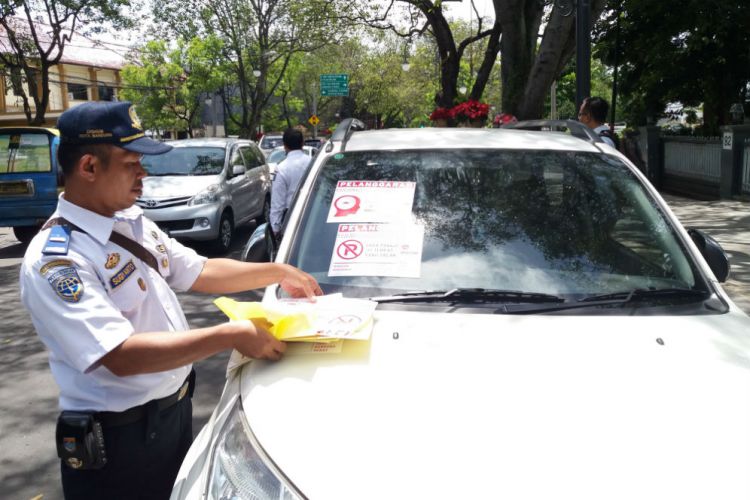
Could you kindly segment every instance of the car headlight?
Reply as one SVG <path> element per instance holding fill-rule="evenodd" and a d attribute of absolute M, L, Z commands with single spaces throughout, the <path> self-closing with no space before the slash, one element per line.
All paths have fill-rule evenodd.
<path fill-rule="evenodd" d="M 191 206 L 204 204 L 216 202 L 218 199 L 218 193 L 219 185 L 210 185 L 205 189 L 194 196 L 188 201 L 188 205 Z"/>
<path fill-rule="evenodd" d="M 251 499 L 256 500 L 300 500 L 300 498 L 265 455 L 250 429 L 238 400 L 235 404 L 222 430 L 212 455 L 209 478 L 205 497 L 210 500 Z"/>

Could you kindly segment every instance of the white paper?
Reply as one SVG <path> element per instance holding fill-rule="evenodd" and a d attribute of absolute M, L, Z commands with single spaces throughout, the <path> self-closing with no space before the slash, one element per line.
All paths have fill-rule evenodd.
<path fill-rule="evenodd" d="M 420 278 L 424 226 L 412 224 L 397 225 L 391 224 L 339 224 L 328 274 L 330 276 L 380 276 Z"/>
<path fill-rule="evenodd" d="M 338 181 L 329 212 L 327 222 L 332 223 L 367 222 L 399 222 L 410 223 L 416 183 L 412 182 L 392 181 Z"/>

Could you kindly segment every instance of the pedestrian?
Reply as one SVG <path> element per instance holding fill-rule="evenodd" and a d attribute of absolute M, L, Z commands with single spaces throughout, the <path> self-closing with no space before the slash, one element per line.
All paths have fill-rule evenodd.
<path fill-rule="evenodd" d="M 606 123 L 609 105 L 605 99 L 598 97 L 586 97 L 583 101 L 580 107 L 578 115 L 578 120 L 598 134 L 604 142 L 619 150 L 619 140 Z"/>
<path fill-rule="evenodd" d="M 232 347 L 250 358 L 279 360 L 286 346 L 251 321 L 234 321 L 191 330 L 173 290 L 217 294 L 243 291 L 276 283 L 293 296 L 312 296 L 322 293 L 313 277 L 291 266 L 271 263 L 253 264 L 227 259 L 206 259 L 162 232 L 133 202 L 142 194 L 142 179 L 147 175 L 140 161 L 142 155 L 167 153 L 172 147 L 147 138 L 130 102 L 89 102 L 65 111 L 57 121 L 61 139 L 58 156 L 65 179 L 65 192 L 60 195 L 56 211 L 28 246 L 20 272 L 21 298 L 43 343 L 48 348 L 50 368 L 60 390 L 56 439 L 65 499 L 168 498 L 182 461 L 192 441 L 192 409 L 190 398 L 195 383 L 191 363 Z"/>
<path fill-rule="evenodd" d="M 289 208 L 293 196 L 310 162 L 311 158 L 305 154 L 302 148 L 304 142 L 302 132 L 293 128 L 289 128 L 284 132 L 282 140 L 284 148 L 287 154 L 284 160 L 277 165 L 272 185 L 270 217 L 270 224 L 275 237 L 280 239 L 282 226 L 286 212 Z"/>

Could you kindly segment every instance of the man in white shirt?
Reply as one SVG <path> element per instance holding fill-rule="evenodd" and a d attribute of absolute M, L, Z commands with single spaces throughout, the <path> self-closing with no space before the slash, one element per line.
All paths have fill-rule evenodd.
<path fill-rule="evenodd" d="M 298 130 L 290 128 L 283 133 L 283 144 L 287 154 L 285 159 L 277 165 L 272 187 L 270 222 L 274 235 L 279 236 L 286 212 L 289 208 L 292 199 L 302 178 L 306 171 L 311 159 L 303 152 L 303 134 Z"/>
<path fill-rule="evenodd" d="M 192 441 L 192 410 L 190 398 L 194 384 L 191 363 L 232 347 L 252 358 L 278 360 L 286 349 L 284 344 L 250 321 L 229 322 L 191 330 L 173 290 L 220 294 L 259 288 L 277 282 L 292 295 L 311 297 L 322 292 L 313 277 L 291 266 L 278 264 L 251 264 L 228 259 L 206 259 L 163 233 L 133 202 L 142 194 L 142 179 L 147 175 L 140 161 L 143 154 L 163 154 L 172 147 L 147 138 L 129 102 L 91 102 L 66 110 L 57 121 L 61 136 L 58 157 L 65 179 L 65 192 L 60 195 L 57 210 L 28 246 L 20 272 L 21 298 L 30 315 L 39 336 L 48 349 L 51 370 L 60 390 L 60 409 L 56 437 L 65 499 L 124 498 L 168 498 L 179 467 Z"/>
<path fill-rule="evenodd" d="M 603 141 L 613 147 L 618 147 L 616 138 L 606 123 L 609 105 L 606 100 L 599 97 L 586 97 L 583 101 L 579 110 L 578 119 L 580 122 L 593 130 L 601 137 Z"/>

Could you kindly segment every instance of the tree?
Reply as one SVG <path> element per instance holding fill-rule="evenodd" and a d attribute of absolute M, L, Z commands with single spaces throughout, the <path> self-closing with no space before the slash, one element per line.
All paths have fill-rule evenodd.
<path fill-rule="evenodd" d="M 747 99 L 747 87 L 750 82 L 750 30 L 750 3 L 733 0 L 663 0 L 659 2 L 644 0 L 622 0 L 621 11 L 611 11 L 600 22 L 596 31 L 597 46 L 595 54 L 609 64 L 614 64 L 616 50 L 620 67 L 618 85 L 624 96 L 624 106 L 632 123 L 644 124 L 661 116 L 668 102 L 679 101 L 686 105 L 697 106 L 703 103 L 705 129 L 710 133 L 717 133 L 720 125 L 728 123 L 730 104 Z M 616 49 L 618 17 L 620 48 Z"/>
<path fill-rule="evenodd" d="M 294 54 L 314 51 L 325 45 L 338 42 L 345 34 L 344 30 L 338 29 L 336 11 L 342 7 L 340 0 L 186 0 L 180 4 L 167 0 L 154 0 L 154 10 L 172 31 L 196 34 L 214 34 L 223 41 L 222 61 L 230 71 L 224 86 L 224 93 L 227 117 L 238 128 L 240 137 L 251 137 L 260 124 L 263 111 L 283 80 L 287 68 Z"/>
<path fill-rule="evenodd" d="M 122 77 L 127 86 L 122 91 L 123 97 L 136 103 L 142 119 L 149 128 L 162 129 L 174 128 L 188 131 L 188 135 L 192 138 L 197 116 L 206 95 L 219 89 L 223 80 L 223 75 L 218 62 L 221 49 L 221 42 L 217 37 L 210 36 L 205 38 L 193 38 L 189 42 L 178 40 L 175 47 L 170 49 L 166 41 L 150 41 L 139 51 L 136 63 L 125 66 L 122 70 Z"/>
<path fill-rule="evenodd" d="M 102 31 L 103 24 L 116 28 L 129 26 L 131 21 L 122 14 L 122 9 L 130 5 L 130 0 L 3 0 L 0 4 L 0 26 L 5 31 L 0 37 L 0 63 L 11 76 L 10 80 L 15 94 L 21 96 L 25 115 L 30 125 L 43 125 L 49 101 L 50 68 L 59 62 L 67 45 L 77 33 L 94 33 Z M 34 103 L 33 115 L 30 100 Z"/>
<path fill-rule="evenodd" d="M 546 96 L 552 82 L 559 76 L 572 55 L 575 47 L 574 16 L 570 15 L 569 2 L 555 2 L 551 0 L 493 0 L 495 19 L 489 27 L 481 18 L 470 36 L 457 41 L 444 13 L 442 0 L 389 0 L 383 8 L 370 3 L 368 8 L 360 9 L 356 18 L 376 28 L 391 30 L 406 38 L 428 33 L 435 39 L 441 62 L 440 90 L 435 100 L 438 106 L 451 107 L 457 98 L 457 82 L 461 61 L 470 45 L 484 39 L 486 44 L 469 97 L 480 100 L 498 54 L 501 54 L 502 110 L 513 114 L 522 119 L 541 117 Z M 607 0 L 592 0 L 592 19 L 598 18 Z M 398 5 L 404 6 L 400 16 L 394 8 Z M 542 26 L 544 27 L 541 43 L 538 38 Z"/>

